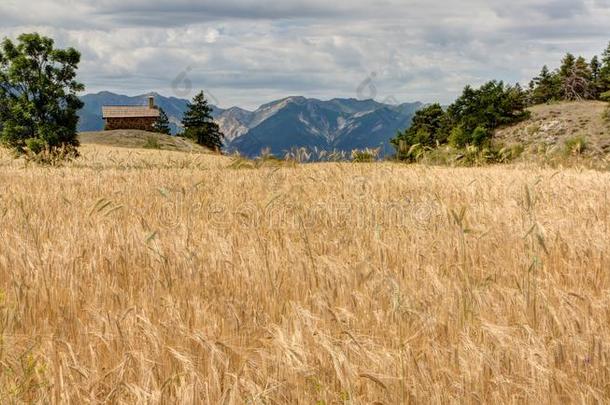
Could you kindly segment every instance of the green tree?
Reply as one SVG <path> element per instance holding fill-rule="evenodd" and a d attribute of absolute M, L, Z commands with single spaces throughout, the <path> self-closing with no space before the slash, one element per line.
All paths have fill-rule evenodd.
<path fill-rule="evenodd" d="M 550 71 L 546 65 L 544 65 L 538 77 L 534 78 L 531 86 L 530 101 L 533 104 L 542 104 L 557 100 L 561 98 L 560 87 L 557 74 Z"/>
<path fill-rule="evenodd" d="M 513 86 L 507 86 L 501 81 L 491 81 L 474 90 L 471 86 L 466 86 L 461 96 L 447 109 L 448 119 L 452 127 L 460 126 L 465 133 L 471 135 L 479 127 L 492 131 L 501 126 L 520 121 L 528 116 L 527 107 L 527 94 L 519 85 Z"/>
<path fill-rule="evenodd" d="M 159 107 L 159 116 L 156 121 L 153 125 L 154 131 L 160 133 L 169 135 L 171 134 L 171 130 L 169 124 L 169 120 L 167 115 L 163 109 Z"/>
<path fill-rule="evenodd" d="M 461 125 L 456 125 L 458 126 L 453 127 L 450 133 L 448 141 L 451 146 L 455 148 L 462 148 L 468 145 L 470 138 L 470 134 L 466 133 Z"/>
<path fill-rule="evenodd" d="M 503 125 L 512 124 L 530 116 L 526 109 L 528 104 L 528 94 L 519 85 L 509 86 L 500 81 L 491 81 L 476 89 L 466 85 L 461 96 L 444 112 L 439 104 L 434 104 L 418 111 L 413 119 L 411 127 L 393 139 L 392 143 L 398 152 L 398 157 L 404 159 L 413 159 L 414 152 L 418 152 L 421 147 L 434 147 L 438 145 L 447 143 L 459 149 L 469 145 L 483 146 L 490 140 L 495 129 Z"/>
<path fill-rule="evenodd" d="M 220 130 L 218 124 L 214 122 L 211 114 L 212 110 L 205 97 L 203 91 L 194 96 L 193 102 L 188 104 L 186 112 L 182 121 L 183 126 L 185 129 L 184 136 L 194 140 L 201 145 L 220 152 L 223 145 L 224 135 Z"/>
<path fill-rule="evenodd" d="M 78 123 L 77 111 L 84 106 L 76 94 L 84 90 L 84 86 L 76 80 L 76 73 L 80 59 L 80 53 L 73 48 L 55 49 L 53 39 L 35 33 L 19 35 L 17 43 L 5 38 L 0 47 L 0 106 L 0 119 L 2 126 L 0 141 L 20 153 L 24 152 L 27 146 L 34 154 L 43 150 L 57 152 L 61 149 L 69 149 L 75 154 L 78 143 L 76 128 Z"/>
<path fill-rule="evenodd" d="M 601 68 L 602 66 L 599 60 L 598 56 L 594 56 L 590 62 L 591 80 L 591 85 L 593 94 L 593 98 L 597 98 L 602 91 L 603 90 L 601 80 Z"/>
<path fill-rule="evenodd" d="M 432 147 L 438 144 L 445 143 L 447 138 L 445 120 L 445 114 L 440 104 L 436 103 L 426 107 L 416 112 L 411 125 L 408 129 L 403 132 L 398 134 L 391 142 L 398 152 L 404 154 L 414 145 L 420 145 L 424 147 Z"/>
<path fill-rule="evenodd" d="M 569 76 L 573 70 L 575 63 L 576 59 L 574 55 L 570 53 L 567 53 L 562 60 L 562 62 L 561 66 L 559 70 L 559 75 L 563 78 Z"/>
<path fill-rule="evenodd" d="M 610 42 L 605 50 L 602 55 L 602 59 L 599 76 L 600 89 L 600 93 L 610 91 Z"/>
<path fill-rule="evenodd" d="M 563 99 L 568 100 L 579 100 L 592 98 L 593 94 L 591 82 L 592 76 L 590 66 L 583 57 L 575 58 L 573 54 L 568 53 L 562 61 L 562 64 L 559 70 L 559 74 Z"/>

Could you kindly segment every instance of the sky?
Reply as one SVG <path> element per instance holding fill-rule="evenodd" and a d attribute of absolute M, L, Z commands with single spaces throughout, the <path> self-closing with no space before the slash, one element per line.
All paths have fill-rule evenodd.
<path fill-rule="evenodd" d="M 471 0 L 451 1 L 385 0 L 170 0 L 0 0 L 0 37 L 14 38 L 21 32 L 36 32 L 53 37 L 59 47 L 74 47 L 83 54 L 78 76 L 90 93 L 105 90 L 131 95 L 154 91 L 167 96 L 190 98 L 202 88 L 211 102 L 222 107 L 238 106 L 251 109 L 270 101 L 296 95 L 326 99 L 338 97 L 369 99 L 391 103 L 420 101 L 450 103 L 468 83 L 477 86 L 493 78 L 526 85 L 545 63 L 556 68 L 563 54 L 568 51 L 589 58 L 602 52 L 610 40 L 610 0 Z"/>

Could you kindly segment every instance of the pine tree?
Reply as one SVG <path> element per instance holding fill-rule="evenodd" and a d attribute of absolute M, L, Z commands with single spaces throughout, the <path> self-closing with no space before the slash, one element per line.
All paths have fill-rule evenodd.
<path fill-rule="evenodd" d="M 591 78 L 591 85 L 593 94 L 593 98 L 598 98 L 599 95 L 602 89 L 602 85 L 600 80 L 601 76 L 600 77 L 601 71 L 601 64 L 599 60 L 598 56 L 594 56 L 590 62 Z"/>
<path fill-rule="evenodd" d="M 159 107 L 159 116 L 153 126 L 154 130 L 159 133 L 170 135 L 171 134 L 171 130 L 169 124 L 169 120 L 167 115 L 163 109 Z"/>
<path fill-rule="evenodd" d="M 568 53 L 564 58 L 559 71 L 559 75 L 561 82 L 562 95 L 565 100 L 580 100 L 590 98 L 592 97 L 591 84 L 591 74 L 590 67 L 584 58 L 580 57 L 577 60 L 572 54 Z"/>
<path fill-rule="evenodd" d="M 573 71 L 576 60 L 575 56 L 568 52 L 562 60 L 562 64 L 559 70 L 559 74 L 561 78 L 568 77 L 572 72 Z"/>
<path fill-rule="evenodd" d="M 534 78 L 534 88 L 531 92 L 530 100 L 532 104 L 541 104 L 550 102 L 561 98 L 559 82 L 558 81 L 558 75 L 549 71 L 548 67 L 544 65 L 538 77 Z"/>
<path fill-rule="evenodd" d="M 193 102 L 188 104 L 186 112 L 182 121 L 183 126 L 185 129 L 184 136 L 188 138 L 192 139 L 201 145 L 209 148 L 213 150 L 220 151 L 223 145 L 224 135 L 220 130 L 218 124 L 214 122 L 211 114 L 212 110 L 205 97 L 203 91 L 194 96 Z"/>
<path fill-rule="evenodd" d="M 600 91 L 601 93 L 605 92 L 610 91 L 610 42 L 608 46 L 602 55 L 602 61 L 599 75 L 600 75 L 599 81 L 600 83 Z"/>

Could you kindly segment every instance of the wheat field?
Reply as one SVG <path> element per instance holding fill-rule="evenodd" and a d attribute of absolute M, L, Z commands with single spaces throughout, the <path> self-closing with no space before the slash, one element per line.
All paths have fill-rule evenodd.
<path fill-rule="evenodd" d="M 549 170 L 535 167 L 439 168 L 384 163 L 264 164 L 253 167 L 220 156 L 125 149 L 86 145 L 81 158 L 62 167 L 41 167 L 0 155 L 0 403 L 404 404 L 467 403 L 601 403 L 610 399 L 610 211 L 608 207 L 609 173 L 573 169 Z"/>

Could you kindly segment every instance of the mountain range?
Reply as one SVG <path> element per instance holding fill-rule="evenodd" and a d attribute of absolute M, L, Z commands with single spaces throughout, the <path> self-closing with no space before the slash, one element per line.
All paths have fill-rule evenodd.
<path fill-rule="evenodd" d="M 355 149 L 374 148 L 380 147 L 384 155 L 392 152 L 389 141 L 398 132 L 408 127 L 414 114 L 423 104 L 418 102 L 395 105 L 384 104 L 373 100 L 337 99 L 326 101 L 302 97 L 289 97 L 263 105 L 254 111 L 250 111 L 237 107 L 222 109 L 214 105 L 212 114 L 226 137 L 226 151 L 231 152 L 236 151 L 247 157 L 258 156 L 264 148 L 277 156 L 281 156 L 290 149 L 304 147 L 309 149 L 345 151 L 350 152 Z M 101 115 L 101 105 L 145 105 L 149 96 L 155 96 L 155 103 L 167 113 L 174 134 L 180 131 L 180 122 L 188 104 L 187 100 L 150 93 L 132 97 L 106 92 L 82 96 L 84 107 L 80 112 L 79 131 L 101 131 L 104 125 Z"/>

